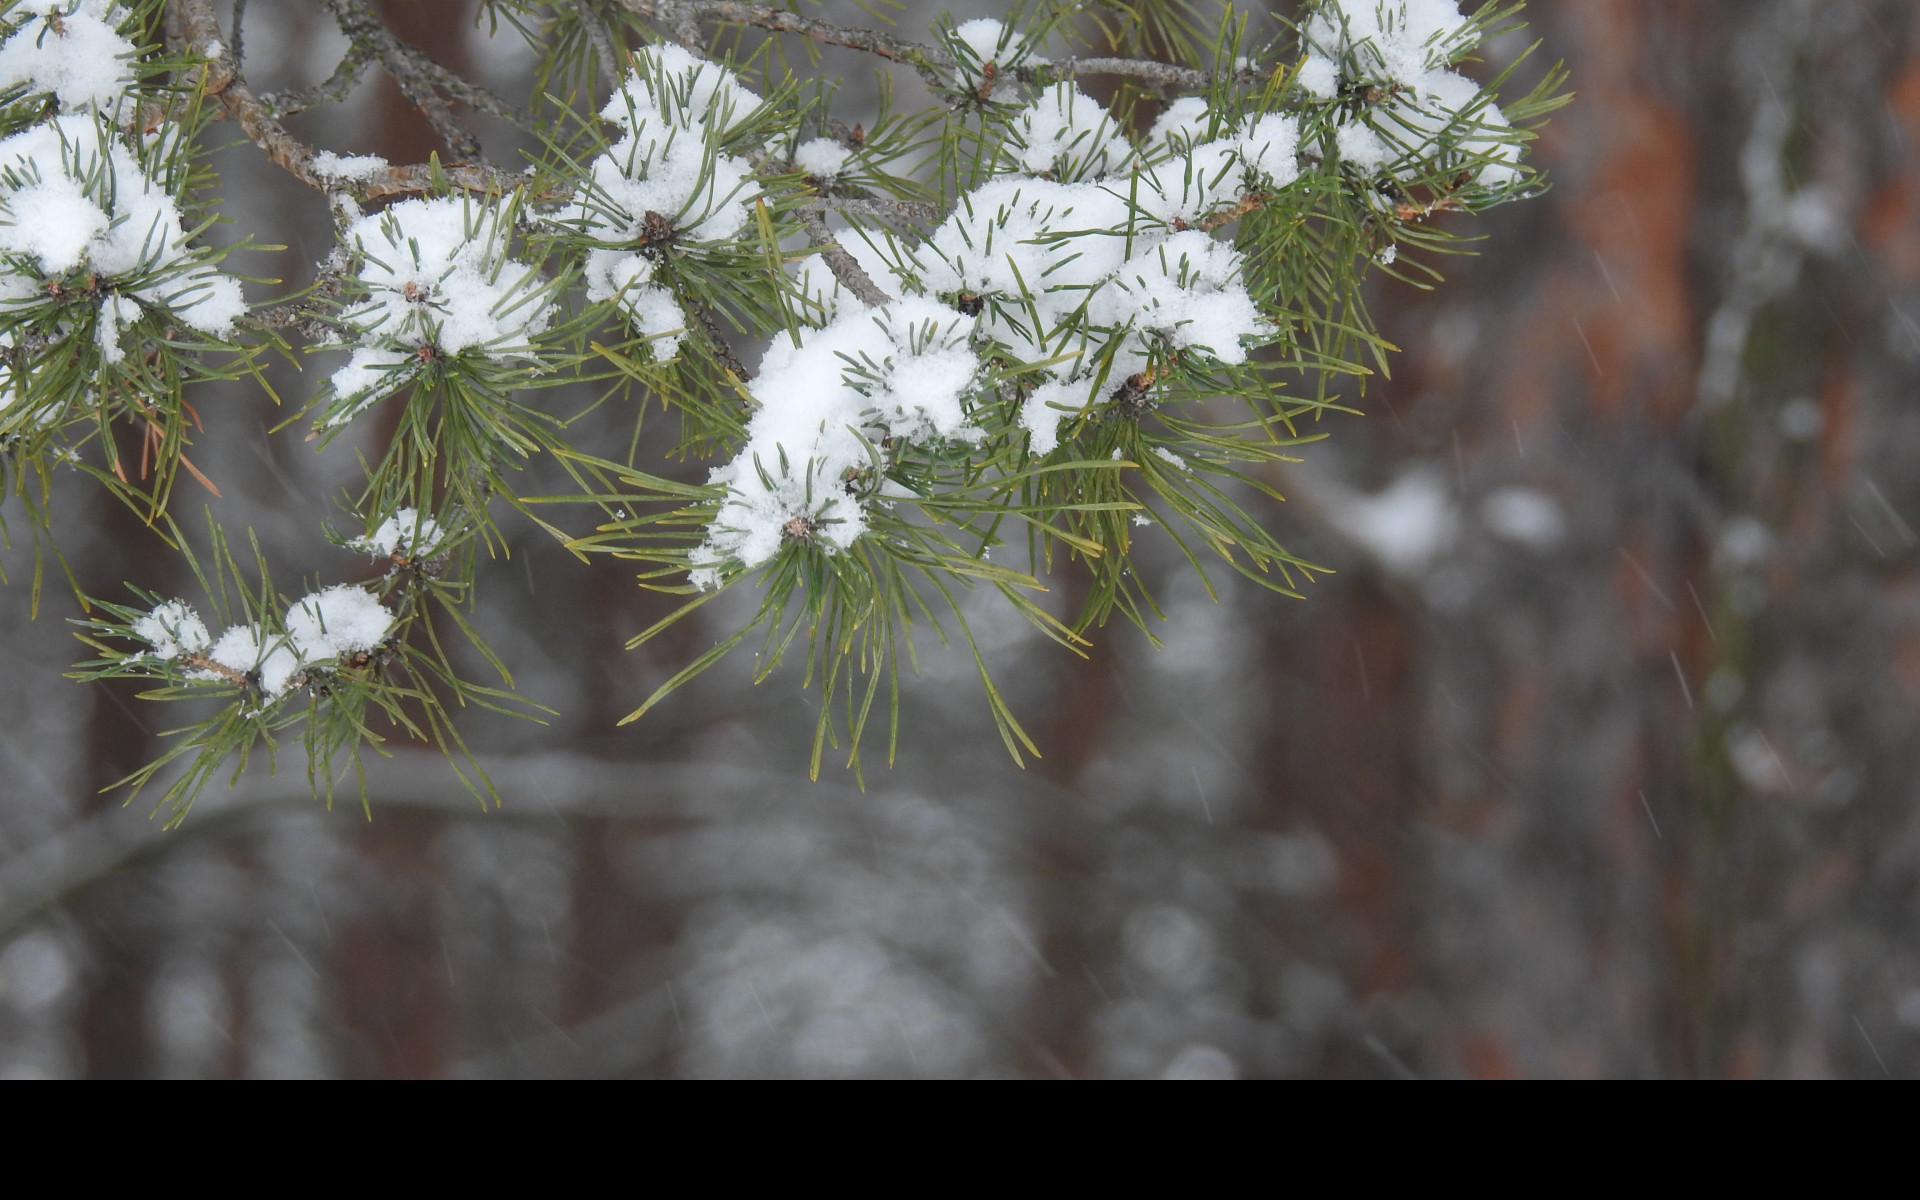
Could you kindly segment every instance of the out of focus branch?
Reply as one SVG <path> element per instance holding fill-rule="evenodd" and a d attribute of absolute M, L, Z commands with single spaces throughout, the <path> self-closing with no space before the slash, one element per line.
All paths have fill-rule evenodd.
<path fill-rule="evenodd" d="M 620 78 L 620 62 L 614 39 L 607 26 L 584 0 L 567 0 L 592 45 L 601 70 L 608 80 L 616 83 Z"/>
<path fill-rule="evenodd" d="M 533 133 L 531 118 L 433 60 L 422 51 L 400 40 L 371 9 L 366 0 L 322 0 L 322 4 L 332 13 L 342 32 L 357 46 L 373 50 L 398 87 L 419 110 L 458 158 L 472 162 L 482 157 L 478 141 L 455 121 L 446 96 Z"/>
<path fill-rule="evenodd" d="M 267 153 L 269 160 L 315 189 L 327 193 L 349 190 L 367 199 L 423 194 L 431 189 L 434 174 L 427 164 L 397 166 L 354 181 L 350 188 L 315 171 L 315 151 L 291 135 L 279 122 L 276 112 L 250 91 L 229 50 L 224 47 L 211 0 L 172 0 L 172 9 L 178 20 L 187 53 L 207 61 L 199 70 L 208 94 L 218 98 L 226 115 L 237 121 L 248 139 Z M 525 179 L 482 163 L 459 163 L 443 167 L 440 174 L 450 184 L 470 191 L 503 193 L 521 185 Z"/>
<path fill-rule="evenodd" d="M 511 797 L 510 808 L 486 810 L 452 780 L 444 760 L 436 754 L 398 754 L 366 764 L 367 800 L 373 812 L 409 810 L 498 821 L 549 821 L 588 817 L 662 819 L 711 812 L 720 801 L 778 794 L 781 789 L 804 786 L 813 801 L 858 796 L 854 789 L 824 784 L 797 785 L 780 772 L 688 765 L 594 762 L 563 755 L 491 759 L 480 763 L 499 793 Z M 191 821 L 171 830 L 143 804 L 110 809 L 80 822 L 0 862 L 0 936 L 39 910 L 61 903 L 96 881 L 139 860 L 186 841 L 225 832 L 232 823 L 252 819 L 313 798 L 306 772 L 295 770 L 277 776 L 253 769 L 228 790 L 210 789 L 195 803 Z"/>

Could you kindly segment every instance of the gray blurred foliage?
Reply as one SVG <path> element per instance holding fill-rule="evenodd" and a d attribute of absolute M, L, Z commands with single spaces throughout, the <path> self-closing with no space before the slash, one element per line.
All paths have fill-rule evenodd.
<path fill-rule="evenodd" d="M 561 711 L 549 728 L 478 718 L 470 726 L 507 804 L 483 813 L 431 752 L 403 752 L 372 774 L 372 814 L 315 806 L 296 762 L 213 790 L 174 832 L 97 790 L 152 756 L 156 731 L 116 688 L 68 684 L 70 602 L 52 591 L 38 621 L 0 604 L 8 680 L 0 706 L 0 1074 L 35 1076 L 1843 1076 L 1920 1075 L 1920 721 L 1920 20 L 1909 0 L 1534 0 L 1527 19 L 1579 92 L 1537 147 L 1556 190 L 1485 219 L 1486 241 L 1432 294 L 1384 285 L 1374 299 L 1402 357 L 1286 478 L 1274 521 L 1291 549 L 1339 570 L 1296 602 L 1229 585 L 1214 603 L 1160 549 L 1141 556 L 1171 602 L 1158 649 L 1133 629 L 1108 628 L 1090 662 L 1074 660 L 989 606 L 975 628 L 1046 758 L 1025 772 L 1007 762 L 959 654 L 924 658 L 894 769 L 804 781 L 814 696 L 732 662 L 636 726 L 613 726 L 730 616 L 635 653 L 620 646 L 662 611 L 612 565 L 580 566 L 531 530 L 486 571 L 480 622 L 528 691 Z M 352 459 L 288 452 L 256 393 L 209 397 L 199 461 L 223 486 L 213 514 L 285 554 L 318 553 L 309 498 L 340 493 Z M 331 240 L 322 202 L 240 145 L 220 158 L 232 227 L 290 247 L 238 267 L 300 283 Z M 88 592 L 179 571 L 123 510 L 79 487 L 63 498 L 65 548 Z M 376 70 L 342 107 L 294 118 L 295 132 L 335 151 L 420 160 L 433 135 Z M 380 10 L 401 33 L 512 97 L 532 63 L 512 40 L 474 32 L 456 0 L 389 0 Z M 308 86 L 342 48 L 317 4 L 249 5 L 249 74 Z M 1375 516 L 1413 511 L 1429 533 L 1416 554 Z M 469 127 L 504 150 L 516 134 L 476 116 Z M 821 68 L 865 78 L 865 65 L 830 50 Z"/>

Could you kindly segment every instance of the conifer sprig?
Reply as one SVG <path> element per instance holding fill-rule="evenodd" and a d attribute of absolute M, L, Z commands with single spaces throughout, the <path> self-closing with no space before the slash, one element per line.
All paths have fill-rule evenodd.
<path fill-rule="evenodd" d="M 379 578 L 279 596 L 260 565 L 243 573 L 217 528 L 195 565 L 222 634 L 183 601 L 134 589 L 139 605 L 94 600 L 81 678 L 143 677 L 151 698 L 212 704 L 133 785 L 160 781 L 176 816 L 208 780 L 298 727 L 318 792 L 328 795 L 361 750 L 404 735 L 462 754 L 453 708 L 510 706 L 511 677 L 467 621 L 483 550 L 500 552 L 503 521 L 530 519 L 582 556 L 607 555 L 638 566 L 641 585 L 683 597 L 642 643 L 737 585 L 761 589 L 756 616 L 678 672 L 628 718 L 636 719 L 736 647 L 758 638 L 762 678 L 792 653 L 823 696 L 812 769 L 835 750 L 851 768 L 883 713 L 891 760 L 916 631 L 969 647 L 1006 747 L 1017 760 L 1041 752 L 996 690 L 966 624 L 965 592 L 987 588 L 1072 653 L 1117 614 L 1151 631 L 1161 612 L 1133 562 L 1141 538 L 1167 538 L 1207 585 L 1224 569 L 1294 596 L 1317 574 L 1268 529 L 1274 466 L 1317 437 L 1351 381 L 1386 370 L 1392 350 L 1367 316 L 1364 282 L 1376 272 L 1431 287 L 1443 257 L 1467 248 L 1456 217 L 1535 194 L 1545 183 L 1525 158 L 1535 127 L 1566 98 L 1561 71 L 1509 98 L 1510 64 L 1483 87 L 1461 69 L 1519 10 L 1501 0 L 1462 15 L 1450 0 L 1313 0 L 1290 21 L 1199 0 L 1038 0 L 999 20 L 937 21 L 925 40 L 825 20 L 813 7 L 720 0 L 486 0 L 479 17 L 539 50 L 535 97 L 521 112 L 394 36 L 362 0 L 323 0 L 349 45 L 331 79 L 301 94 L 257 90 L 239 29 L 224 37 L 211 0 L 18 0 L 0 9 L 7 47 L 62 37 L 58 21 L 93 22 L 127 49 L 92 75 L 60 74 L 0 47 L 0 464 L 43 537 L 50 473 L 73 463 L 133 501 L 159 534 L 188 553 L 169 516 L 179 472 L 218 487 L 190 458 L 199 382 L 253 376 L 263 351 L 331 348 L 348 356 L 289 416 L 323 450 L 375 411 L 392 416 L 339 538 L 385 563 Z M 204 234 L 211 179 L 199 151 L 217 117 L 335 205 L 340 243 L 309 292 L 246 304 Z M 447 151 L 414 164 L 341 156 L 293 137 L 282 117 L 339 99 L 377 62 L 427 115 Z M 882 71 L 878 104 L 860 113 L 812 65 L 825 45 L 866 53 Z M 459 116 L 483 111 L 539 134 L 532 163 L 493 161 Z M 671 458 L 704 465 L 695 482 L 639 458 L 641 418 L 656 401 L 679 425 Z M 71 194 L 101 216 L 30 245 L 8 230 Z M 571 382 L 593 389 L 585 410 L 631 413 L 625 446 L 589 443 Z M 500 689 L 462 679 L 443 637 L 456 632 L 501 674 Z M 1089 576 L 1076 612 L 1050 607 L 1043 587 L 1063 570 Z M 520 470 L 537 457 L 567 475 L 570 491 L 531 496 Z M 901 111 L 890 88 L 896 71 L 933 95 L 925 111 Z"/>

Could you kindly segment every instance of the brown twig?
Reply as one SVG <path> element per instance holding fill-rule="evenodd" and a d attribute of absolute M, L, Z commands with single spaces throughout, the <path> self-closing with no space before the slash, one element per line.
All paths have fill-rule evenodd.
<path fill-rule="evenodd" d="M 249 672 L 240 671 L 220 663 L 204 654 L 198 653 L 182 653 L 178 658 L 179 663 L 191 669 L 206 671 L 242 688 L 252 688 L 256 685 Z"/>

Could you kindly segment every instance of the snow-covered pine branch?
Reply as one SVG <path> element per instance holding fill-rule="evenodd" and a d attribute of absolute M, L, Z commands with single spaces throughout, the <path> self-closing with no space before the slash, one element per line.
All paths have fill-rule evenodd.
<path fill-rule="evenodd" d="M 465 680 L 423 618 L 460 627 L 502 521 L 531 519 L 579 553 L 630 558 L 695 611 L 714 590 L 758 579 L 760 614 L 662 687 L 644 710 L 759 628 L 808 627 L 807 652 L 829 695 L 848 680 L 843 725 L 854 765 L 873 693 L 850 677 L 893 678 L 912 613 L 960 612 L 954 585 L 987 584 L 1062 643 L 1079 644 L 1114 611 L 1142 621 L 1155 609 L 1129 562 L 1142 526 L 1163 526 L 1204 573 L 1210 560 L 1288 592 L 1316 571 L 1278 544 L 1248 498 L 1298 438 L 1295 423 L 1328 407 L 1328 374 L 1362 374 L 1387 349 L 1367 324 L 1361 285 L 1371 272 L 1425 271 L 1454 235 L 1432 219 L 1520 198 L 1541 184 L 1523 158 L 1531 128 L 1560 102 L 1555 74 L 1523 97 L 1500 97 L 1462 73 L 1462 63 L 1518 6 L 1490 3 L 1464 14 L 1453 0 L 1316 0 L 1291 25 L 1231 9 L 1204 34 L 1186 3 L 1146 2 L 1124 30 L 1096 0 L 1050 0 L 1014 20 L 940 21 L 922 38 L 734 0 L 494 1 L 531 39 L 547 89 L 523 112 L 396 36 L 362 0 L 323 0 L 349 48 L 328 82 L 298 94 L 250 77 L 244 38 L 208 0 L 33 0 L 0 9 L 0 436 L 14 489 L 70 463 L 121 492 L 172 537 L 173 468 L 191 471 L 192 385 L 244 373 L 284 336 L 348 355 L 305 400 L 322 451 L 375 411 L 393 417 L 349 506 L 350 545 L 385 564 L 364 584 L 326 577 L 289 599 L 209 530 L 202 582 L 247 598 L 211 625 L 188 600 L 144 593 L 138 607 L 98 600 L 83 677 L 142 676 L 226 705 L 168 753 L 194 755 L 181 803 L 217 765 L 285 726 L 300 725 L 325 781 L 363 745 L 370 708 L 416 735 L 457 747 L 446 701 L 496 703 L 506 695 Z M 340 240 L 308 293 L 243 292 L 202 236 L 212 178 L 201 156 L 216 118 L 333 205 Z M 300 141 L 281 117 L 340 99 L 378 62 L 447 146 L 426 163 L 397 163 Z M 694 477 L 582 440 L 552 387 L 589 380 L 603 406 L 662 400 L 678 412 Z M 844 107 L 829 84 L 792 72 L 784 50 L 805 41 L 863 52 L 927 91 L 922 110 Z M 533 165 L 491 160 L 461 112 L 482 112 L 539 133 Z M 1093 576 L 1081 612 L 1054 614 L 1034 600 L 1040 571 L 1065 561 Z M 537 455 L 573 480 L 566 495 L 526 496 L 515 473 Z M 989 683 L 988 698 L 1014 755 L 1035 749 Z M 120 428 L 145 446 L 137 471 L 121 460 Z M 814 755 L 840 735 L 824 714 Z"/>

